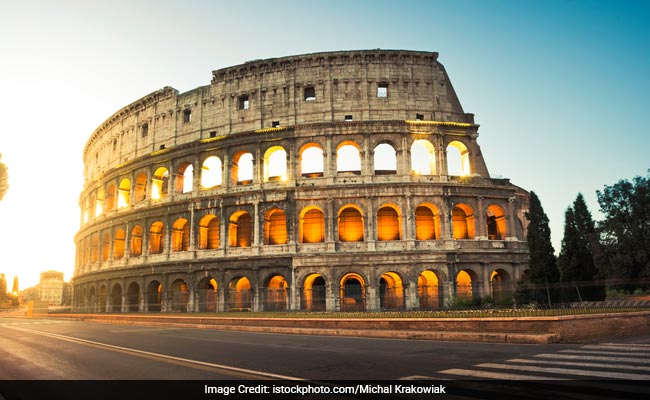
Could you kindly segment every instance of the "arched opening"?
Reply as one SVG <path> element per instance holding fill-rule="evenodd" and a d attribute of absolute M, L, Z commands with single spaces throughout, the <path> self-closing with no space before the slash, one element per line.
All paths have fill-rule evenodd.
<path fill-rule="evenodd" d="M 218 309 L 218 294 L 217 292 L 218 288 L 217 283 L 215 279 L 211 277 L 207 277 L 202 279 L 199 283 L 199 312 L 216 312 Z"/>
<path fill-rule="evenodd" d="M 252 307 L 252 298 L 251 285 L 249 279 L 245 277 L 238 277 L 230 281 L 228 288 L 228 307 L 229 311 L 250 311 Z"/>
<path fill-rule="evenodd" d="M 322 148 L 317 144 L 312 143 L 304 146 L 301 151 L 300 156 L 301 176 L 305 178 L 311 178 L 322 177 L 324 174 L 324 157 Z"/>
<path fill-rule="evenodd" d="M 272 146 L 264 153 L 264 182 L 273 181 L 287 181 L 287 154 L 284 148 L 280 146 Z"/>
<path fill-rule="evenodd" d="M 392 206 L 382 206 L 377 213 L 377 240 L 380 241 L 401 240 L 401 219 L 396 209 Z"/>
<path fill-rule="evenodd" d="M 171 242 L 172 252 L 178 252 L 187 251 L 189 248 L 189 224 L 186 218 L 178 218 L 172 225 L 172 231 Z"/>
<path fill-rule="evenodd" d="M 183 279 L 176 279 L 171 286 L 171 312 L 187 312 L 188 296 L 188 287 L 186 283 Z"/>
<path fill-rule="evenodd" d="M 162 294 L 162 284 L 157 281 L 151 281 L 147 287 L 146 297 L 146 304 L 145 304 L 147 312 L 161 312 Z"/>
<path fill-rule="evenodd" d="M 202 165 L 201 172 L 201 180 L 200 184 L 202 189 L 207 189 L 222 185 L 222 163 L 220 158 L 216 156 L 208 156 L 204 161 Z"/>
<path fill-rule="evenodd" d="M 164 226 L 162 222 L 158 221 L 151 224 L 149 232 L 149 254 L 162 254 L 164 250 Z"/>
<path fill-rule="evenodd" d="M 245 185 L 253 183 L 254 174 L 254 170 L 253 155 L 248 152 L 242 152 L 236 154 L 233 160 L 231 172 L 236 184 L 239 185 Z"/>
<path fill-rule="evenodd" d="M 364 240 L 364 222 L 360 210 L 353 206 L 346 206 L 339 211 L 338 222 L 338 227 L 339 241 L 344 242 L 359 242 Z"/>
<path fill-rule="evenodd" d="M 98 262 L 99 258 L 99 235 L 100 234 L 96 233 L 91 235 L 91 263 L 95 263 Z"/>
<path fill-rule="evenodd" d="M 512 303 L 514 288 L 512 279 L 509 273 L 503 269 L 495 269 L 490 276 L 490 280 L 492 296 L 495 304 L 502 305 L 510 304 Z"/>
<path fill-rule="evenodd" d="M 326 286 L 324 278 L 318 274 L 311 274 L 304 280 L 303 291 L 301 299 L 301 309 L 309 311 L 326 311 Z"/>
<path fill-rule="evenodd" d="M 113 258 L 117 260 L 117 259 L 121 259 L 124 257 L 125 247 L 125 241 L 126 235 L 124 229 L 117 229 L 114 234 L 113 249 Z"/>
<path fill-rule="evenodd" d="M 452 208 L 452 221 L 453 239 L 473 239 L 475 236 L 475 224 L 473 211 L 471 207 L 465 204 L 458 204 Z"/>
<path fill-rule="evenodd" d="M 325 241 L 325 220 L 324 213 L 319 208 L 313 207 L 307 207 L 301 212 L 300 221 L 300 231 L 301 243 L 317 243 Z"/>
<path fill-rule="evenodd" d="M 95 287 L 91 287 L 89 291 L 88 297 L 89 299 L 89 308 L 90 306 L 89 312 L 93 313 L 97 312 L 98 308 L 98 300 L 97 295 L 95 289 Z"/>
<path fill-rule="evenodd" d="M 131 233 L 130 252 L 130 256 L 133 257 L 141 256 L 142 252 L 143 238 L 143 228 L 140 226 L 136 226 L 132 229 Z"/>
<path fill-rule="evenodd" d="M 104 285 L 102 285 L 99 290 L 98 299 L 98 310 L 101 314 L 102 313 L 106 312 L 107 308 L 107 300 L 108 296 L 107 291 L 107 287 Z"/>
<path fill-rule="evenodd" d="M 188 162 L 185 162 L 180 164 L 176 171 L 175 176 L 175 193 L 188 193 L 193 191 L 193 183 L 194 175 L 193 170 L 194 168 L 192 164 Z"/>
<path fill-rule="evenodd" d="M 121 312 L 122 308 L 122 290 L 121 285 L 117 284 L 115 284 L 112 289 L 111 292 L 111 312 Z"/>
<path fill-rule="evenodd" d="M 478 293 L 474 290 L 476 279 L 476 275 L 472 271 L 468 270 L 462 270 L 457 273 L 456 279 L 456 299 L 457 303 L 462 304 L 470 304 L 474 299 L 478 297 Z"/>
<path fill-rule="evenodd" d="M 506 218 L 505 214 L 503 210 L 500 206 L 495 205 L 491 205 L 487 208 L 486 215 L 486 229 L 489 240 L 504 240 L 506 237 Z"/>
<path fill-rule="evenodd" d="M 209 214 L 201 218 L 199 222 L 199 249 L 215 249 L 219 248 L 219 223 L 218 219 L 215 215 Z"/>
<path fill-rule="evenodd" d="M 130 180 L 125 178 L 120 181 L 118 192 L 118 208 L 125 208 L 130 205 L 130 201 L 131 195 L 130 197 L 131 184 Z"/>
<path fill-rule="evenodd" d="M 95 208 L 95 217 L 99 217 L 103 212 L 105 194 L 103 189 L 99 189 L 97 194 L 97 198 Z"/>
<path fill-rule="evenodd" d="M 344 142 L 337 148 L 337 173 L 344 173 L 357 175 L 361 175 L 361 157 L 359 147 L 353 142 Z"/>
<path fill-rule="evenodd" d="M 105 202 L 106 213 L 114 210 L 115 208 L 115 185 L 113 184 L 109 184 L 107 188 Z"/>
<path fill-rule="evenodd" d="M 168 195 L 169 183 L 169 171 L 164 167 L 158 167 L 154 173 L 152 180 L 152 191 L 151 196 L 153 200 L 158 200 Z"/>
<path fill-rule="evenodd" d="M 396 174 L 397 170 L 397 161 L 396 152 L 393 146 L 387 143 L 381 143 L 375 147 L 373 152 L 374 156 L 374 175 L 381 175 Z"/>
<path fill-rule="evenodd" d="M 380 308 L 383 310 L 403 310 L 405 305 L 404 300 L 404 294 L 401 276 L 394 272 L 388 272 L 381 275 L 379 282 L 379 286 Z"/>
<path fill-rule="evenodd" d="M 110 252 L 110 235 L 107 231 L 102 235 L 101 248 L 101 261 L 103 262 L 108 261 Z"/>
<path fill-rule="evenodd" d="M 440 216 L 437 208 L 431 204 L 421 204 L 416 209 L 415 214 L 416 236 L 416 240 L 434 240 L 440 238 Z"/>
<path fill-rule="evenodd" d="M 435 160 L 435 150 L 433 145 L 427 140 L 423 139 L 419 139 L 414 141 L 411 147 L 411 168 L 413 173 L 417 175 L 432 175 L 436 173 Z"/>
<path fill-rule="evenodd" d="M 270 278 L 266 286 L 266 290 L 264 302 L 264 311 L 283 311 L 287 309 L 287 292 L 288 284 L 285 278 L 280 275 L 275 275 Z"/>
<path fill-rule="evenodd" d="M 454 176 L 466 176 L 470 175 L 469 151 L 463 143 L 459 141 L 451 141 L 447 147 L 447 174 Z"/>
<path fill-rule="evenodd" d="M 136 203 L 144 201 L 146 197 L 147 177 L 145 173 L 141 173 L 136 176 L 134 191 L 134 200 Z"/>
<path fill-rule="evenodd" d="M 266 215 L 264 225 L 265 243 L 269 245 L 281 245 L 287 243 L 287 236 L 286 217 L 284 211 L 280 209 L 273 209 L 268 211 Z"/>
<path fill-rule="evenodd" d="M 349 312 L 358 311 L 365 311 L 366 292 L 364 279 L 358 274 L 354 273 L 348 273 L 341 278 L 340 285 L 340 289 L 341 311 Z"/>
<path fill-rule="evenodd" d="M 249 213 L 245 211 L 238 211 L 231 216 L 229 226 L 229 236 L 228 238 L 230 247 L 250 247 L 252 240 L 252 221 Z"/>
<path fill-rule="evenodd" d="M 418 276 L 418 295 L 420 306 L 420 310 L 435 310 L 439 309 L 442 302 L 442 291 L 440 285 L 440 280 L 436 272 L 429 270 L 425 270 Z"/>
<path fill-rule="evenodd" d="M 139 312 L 139 303 L 140 301 L 139 296 L 140 288 L 138 284 L 133 282 L 127 288 L 127 308 L 129 312 Z"/>

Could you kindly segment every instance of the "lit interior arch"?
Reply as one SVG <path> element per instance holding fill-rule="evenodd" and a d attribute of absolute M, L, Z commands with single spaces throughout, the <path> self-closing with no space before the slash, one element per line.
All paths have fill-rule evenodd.
<path fill-rule="evenodd" d="M 270 245 L 279 245 L 287 243 L 287 231 L 286 216 L 284 211 L 276 208 L 267 212 L 265 219 L 264 226 L 265 242 Z"/>
<path fill-rule="evenodd" d="M 126 235 L 124 230 L 120 228 L 115 231 L 113 246 L 113 259 L 120 259 L 124 257 L 125 247 L 125 241 Z"/>
<path fill-rule="evenodd" d="M 387 174 L 392 174 L 396 173 L 397 167 L 397 161 L 396 152 L 393 146 L 387 143 L 381 143 L 375 147 L 374 152 L 374 172 L 376 175 Z"/>
<path fill-rule="evenodd" d="M 416 236 L 416 240 L 434 240 L 440 237 L 440 216 L 437 207 L 431 204 L 421 204 L 416 209 L 415 214 Z"/>
<path fill-rule="evenodd" d="M 135 257 L 142 255 L 143 235 L 143 228 L 140 226 L 136 226 L 131 230 L 130 243 L 130 256 Z"/>
<path fill-rule="evenodd" d="M 217 249 L 219 246 L 219 221 L 217 217 L 213 214 L 209 214 L 201 218 L 199 222 L 199 249 Z"/>
<path fill-rule="evenodd" d="M 418 296 L 421 310 L 427 310 L 438 309 L 440 306 L 440 296 L 441 292 L 440 287 L 440 280 L 435 272 L 430 270 L 425 270 L 418 276 Z"/>
<path fill-rule="evenodd" d="M 360 173 L 361 169 L 361 157 L 359 149 L 355 143 L 351 142 L 346 142 L 341 144 L 337 150 L 337 172 L 347 172 Z"/>
<path fill-rule="evenodd" d="M 134 192 L 134 200 L 136 203 L 144 201 L 146 197 L 147 177 L 145 173 L 141 173 L 136 176 Z"/>
<path fill-rule="evenodd" d="M 458 204 L 452 208 L 452 221 L 453 239 L 473 239 L 475 236 L 475 219 L 473 211 L 471 207 L 465 204 Z"/>
<path fill-rule="evenodd" d="M 106 193 L 105 206 L 107 212 L 113 211 L 115 208 L 115 194 L 116 190 L 114 184 L 109 184 L 107 187 Z"/>
<path fill-rule="evenodd" d="M 456 295 L 457 299 L 462 300 L 468 301 L 472 300 L 473 296 L 472 283 L 472 278 L 470 274 L 467 270 L 462 270 L 458 272 L 456 279 Z"/>
<path fill-rule="evenodd" d="M 269 281 L 266 288 L 266 292 L 264 308 L 267 311 L 279 311 L 286 310 L 287 306 L 287 292 L 288 284 L 285 278 L 280 275 L 274 275 Z"/>
<path fill-rule="evenodd" d="M 323 211 L 316 207 L 307 207 L 301 211 L 300 220 L 300 231 L 301 243 L 313 243 L 324 242 L 325 238 L 325 219 Z"/>
<path fill-rule="evenodd" d="M 399 213 L 395 207 L 396 206 L 382 206 L 377 212 L 377 240 L 380 241 L 401 240 L 401 219 Z"/>
<path fill-rule="evenodd" d="M 379 281 L 380 309 L 403 309 L 404 305 L 404 294 L 401 276 L 394 272 L 387 272 L 382 274 Z"/>
<path fill-rule="evenodd" d="M 321 177 L 324 173 L 324 154 L 322 148 L 316 144 L 312 143 L 302 147 L 300 158 L 301 176 L 306 177 Z"/>
<path fill-rule="evenodd" d="M 506 217 L 504 211 L 500 206 L 496 205 L 491 205 L 487 208 L 486 215 L 486 229 L 489 240 L 504 240 L 506 237 Z"/>
<path fill-rule="evenodd" d="M 338 218 L 338 225 L 339 241 L 346 242 L 358 242 L 364 240 L 364 221 L 360 210 L 353 206 L 346 206 L 341 209 Z"/>
<path fill-rule="evenodd" d="M 469 152 L 466 146 L 462 142 L 456 141 L 451 141 L 447 147 L 447 174 L 457 176 L 466 176 L 470 175 Z"/>
<path fill-rule="evenodd" d="M 301 298 L 301 308 L 310 311 L 322 311 L 326 309 L 326 286 L 325 279 L 319 274 L 314 273 L 307 276 L 304 281 L 302 297 Z"/>
<path fill-rule="evenodd" d="M 158 167 L 154 173 L 152 180 L 151 195 L 151 199 L 158 200 L 168 195 L 169 175 L 169 171 L 164 167 Z"/>
<path fill-rule="evenodd" d="M 220 158 L 216 156 L 210 156 L 205 159 L 202 165 L 201 174 L 201 188 L 206 189 L 218 186 L 222 184 L 222 163 Z"/>
<path fill-rule="evenodd" d="M 110 252 L 110 235 L 107 231 L 102 235 L 101 248 L 101 261 L 108 261 Z"/>
<path fill-rule="evenodd" d="M 252 240 L 252 220 L 250 214 L 245 211 L 238 211 L 233 214 L 230 219 L 228 241 L 230 247 L 250 247 Z"/>
<path fill-rule="evenodd" d="M 228 295 L 228 303 L 230 309 L 239 310 L 250 310 L 252 305 L 251 284 L 248 278 L 244 277 L 238 277 L 231 280 L 228 286 L 229 290 Z"/>
<path fill-rule="evenodd" d="M 235 177 L 236 183 L 244 185 L 245 184 L 249 184 L 253 182 L 254 171 L 253 158 L 252 153 L 248 152 L 244 152 L 236 155 L 233 161 L 232 175 Z"/>
<path fill-rule="evenodd" d="M 264 153 L 264 181 L 279 181 L 277 180 L 286 181 L 287 179 L 287 154 L 285 149 L 280 146 L 272 146 Z"/>
<path fill-rule="evenodd" d="M 209 276 L 204 278 L 200 281 L 198 285 L 199 291 L 199 312 L 217 312 L 217 307 L 218 299 L 217 294 L 218 288 L 216 280 Z"/>
<path fill-rule="evenodd" d="M 151 224 L 149 232 L 149 254 L 162 254 L 164 250 L 164 225 L 161 221 L 157 221 Z"/>
<path fill-rule="evenodd" d="M 177 218 L 172 225 L 171 246 L 173 252 L 187 251 L 189 248 L 189 227 L 188 220 L 184 218 Z"/>
<path fill-rule="evenodd" d="M 127 208 L 130 204 L 130 197 L 131 183 L 129 179 L 125 178 L 120 181 L 118 192 L 118 208 Z"/>
<path fill-rule="evenodd" d="M 430 175 L 435 174 L 436 170 L 435 163 L 435 150 L 433 145 L 427 140 L 423 139 L 419 139 L 414 141 L 411 147 L 411 164 L 412 172 L 418 175 Z"/>
<path fill-rule="evenodd" d="M 362 276 L 357 273 L 352 272 L 344 275 L 340 281 L 340 289 L 341 311 L 365 311 L 365 292 L 366 286 L 365 281 Z"/>
<path fill-rule="evenodd" d="M 95 217 L 96 217 L 100 216 L 103 212 L 104 197 L 104 191 L 103 189 L 99 189 L 97 195 L 96 203 L 95 208 Z"/>

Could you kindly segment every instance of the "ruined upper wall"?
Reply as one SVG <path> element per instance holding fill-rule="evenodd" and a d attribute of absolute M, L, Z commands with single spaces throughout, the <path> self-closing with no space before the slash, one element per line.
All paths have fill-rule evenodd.
<path fill-rule="evenodd" d="M 284 126 L 323 122 L 337 122 L 350 117 L 355 121 L 380 120 L 412 120 L 418 118 L 428 120 L 473 123 L 473 115 L 464 112 L 444 68 L 437 60 L 438 54 L 433 52 L 390 50 L 366 50 L 317 53 L 255 61 L 213 71 L 211 84 L 180 94 L 177 90 L 167 87 L 152 93 L 118 111 L 95 130 L 84 149 L 84 159 L 86 183 L 112 168 L 159 150 L 217 135 L 251 131 L 276 125 Z M 386 97 L 377 94 L 380 86 L 386 90 Z"/>

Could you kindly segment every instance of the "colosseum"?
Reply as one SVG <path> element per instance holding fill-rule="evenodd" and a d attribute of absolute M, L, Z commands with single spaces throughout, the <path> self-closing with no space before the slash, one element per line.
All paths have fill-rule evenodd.
<path fill-rule="evenodd" d="M 74 278 L 74 309 L 87 312 L 161 312 L 429 310 L 486 297 L 508 299 L 514 283 L 527 269 L 528 251 L 525 240 L 528 193 L 505 179 L 491 177 L 480 149 L 474 115 L 465 113 L 436 52 L 377 50 L 326 52 L 253 61 L 213 71 L 210 84 L 184 93 L 166 86 L 118 110 L 92 133 L 84 149 L 84 187 L 80 197 L 81 226 L 75 238 L 77 250 Z"/>

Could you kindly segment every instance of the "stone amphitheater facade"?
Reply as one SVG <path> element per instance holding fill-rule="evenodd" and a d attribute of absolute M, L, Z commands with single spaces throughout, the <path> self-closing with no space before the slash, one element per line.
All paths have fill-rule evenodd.
<path fill-rule="evenodd" d="M 477 141 L 479 128 L 472 115 L 464 112 L 446 72 L 434 52 L 371 50 L 327 52 L 254 61 L 213 71 L 210 84 L 182 93 L 168 86 L 119 109 L 93 132 L 84 149 L 84 189 L 80 196 L 81 226 L 75 238 L 77 249 L 74 283 L 74 309 L 89 312 L 196 312 L 298 310 L 354 311 L 439 309 L 456 302 L 491 296 L 496 300 L 507 298 L 515 282 L 527 269 L 528 252 L 525 240 L 528 193 L 505 179 L 491 178 Z"/>

